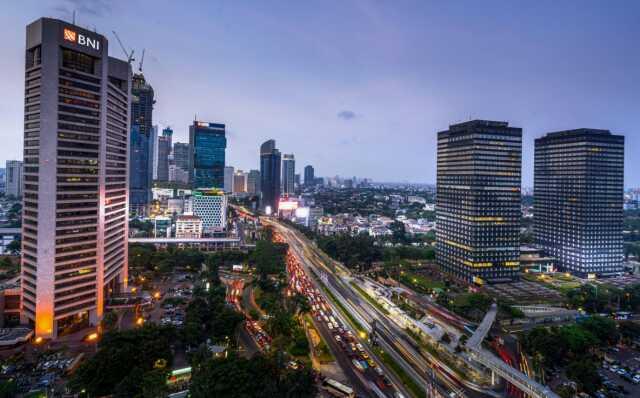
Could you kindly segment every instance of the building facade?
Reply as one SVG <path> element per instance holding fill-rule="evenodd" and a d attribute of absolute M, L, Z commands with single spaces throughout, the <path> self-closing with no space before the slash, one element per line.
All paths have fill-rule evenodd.
<path fill-rule="evenodd" d="M 194 215 L 200 217 L 202 221 L 203 234 L 210 236 L 225 231 L 227 220 L 227 198 L 223 191 L 216 189 L 194 190 L 190 200 L 190 209 Z"/>
<path fill-rule="evenodd" d="M 190 169 L 189 159 L 190 155 L 190 148 L 188 143 L 183 143 L 177 142 L 173 144 L 173 157 L 175 166 L 183 170 L 188 173 Z"/>
<path fill-rule="evenodd" d="M 173 130 L 169 127 L 162 130 L 162 135 L 158 137 L 158 149 L 157 172 L 157 176 L 156 180 L 165 182 L 169 180 L 169 168 L 170 158 L 172 146 L 172 140 Z"/>
<path fill-rule="evenodd" d="M 561 270 L 570 272 L 582 277 L 615 275 L 622 272 L 624 255 L 623 238 L 624 136 L 611 134 L 608 130 L 579 129 L 551 133 L 535 140 L 534 193 L 534 233 L 536 242 L 547 254 L 556 258 L 556 262 Z"/>
<path fill-rule="evenodd" d="M 234 177 L 234 167 L 230 166 L 225 166 L 224 171 L 224 191 L 228 193 L 232 193 L 233 191 Z"/>
<path fill-rule="evenodd" d="M 190 156 L 190 163 L 193 169 L 191 176 L 191 181 L 193 188 L 213 188 L 224 189 L 224 170 L 225 164 L 226 138 L 225 125 L 223 124 L 194 121 L 193 125 L 189 128 L 191 149 Z"/>
<path fill-rule="evenodd" d="M 261 194 L 262 194 L 260 208 L 267 213 L 277 214 L 278 204 L 280 200 L 281 160 L 281 156 L 280 152 L 275 146 L 275 140 L 268 140 L 261 145 L 260 152 L 260 156 Z"/>
<path fill-rule="evenodd" d="M 304 185 L 308 187 L 308 186 L 312 186 L 315 184 L 314 167 L 310 165 L 306 165 L 304 169 Z"/>
<path fill-rule="evenodd" d="M 260 186 L 261 181 L 260 180 L 260 171 L 258 170 L 250 170 L 248 174 L 247 175 L 247 192 L 251 194 L 256 195 L 260 194 L 261 191 Z"/>
<path fill-rule="evenodd" d="M 26 35 L 26 71 L 24 144 L 25 148 L 21 273 L 22 283 L 22 321 L 32 325 L 37 336 L 52 338 L 86 324 L 97 325 L 103 315 L 105 298 L 122 290 L 127 286 L 128 176 L 130 117 L 131 67 L 127 62 L 108 57 L 108 40 L 103 36 L 56 19 L 42 18 L 28 25 Z"/>
<path fill-rule="evenodd" d="M 129 193 L 130 209 L 137 214 L 142 214 L 151 200 L 151 187 L 153 179 L 153 129 L 152 120 L 154 100 L 154 91 L 151 85 L 147 83 L 142 73 L 135 73 L 132 79 L 131 100 L 131 124 L 130 147 L 130 172 Z"/>
<path fill-rule="evenodd" d="M 282 159 L 282 193 L 286 195 L 293 195 L 295 192 L 295 158 L 293 154 L 283 154 Z"/>
<path fill-rule="evenodd" d="M 246 193 L 247 191 L 247 173 L 246 173 L 241 170 L 239 170 L 234 173 L 233 188 L 233 193 Z"/>
<path fill-rule="evenodd" d="M 178 239 L 198 239 L 202 238 L 203 228 L 203 223 L 201 218 L 197 216 L 193 215 L 183 215 L 176 218 L 176 232 L 175 237 Z"/>
<path fill-rule="evenodd" d="M 520 128 L 511 127 L 505 122 L 476 120 L 450 126 L 449 130 L 438 133 L 436 214 L 437 223 L 436 236 L 436 259 L 439 266 L 445 271 L 463 280 L 480 284 L 512 281 L 517 279 L 519 270 L 521 162 L 522 142 L 522 132 Z"/>
<path fill-rule="evenodd" d="M 16 160 L 6 160 L 5 179 L 5 192 L 7 196 L 12 196 L 17 198 L 22 196 L 23 174 L 23 162 Z"/>

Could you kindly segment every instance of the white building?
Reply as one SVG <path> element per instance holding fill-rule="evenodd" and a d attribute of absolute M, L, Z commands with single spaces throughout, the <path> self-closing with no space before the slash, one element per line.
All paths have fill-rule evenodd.
<path fill-rule="evenodd" d="M 176 223 L 176 239 L 199 239 L 202 237 L 203 227 L 203 223 L 201 218 L 197 216 L 191 215 L 182 215 L 177 218 Z"/>
<path fill-rule="evenodd" d="M 190 204 L 189 208 L 194 215 L 198 216 L 202 219 L 203 229 L 203 234 L 208 235 L 225 230 L 227 219 L 227 198 L 221 190 L 213 189 L 200 189 L 194 191 L 190 199 Z"/>

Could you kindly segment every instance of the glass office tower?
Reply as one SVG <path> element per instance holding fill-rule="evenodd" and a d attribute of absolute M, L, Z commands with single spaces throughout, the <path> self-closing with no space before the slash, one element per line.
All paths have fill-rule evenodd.
<path fill-rule="evenodd" d="M 293 195 L 295 192 L 295 158 L 293 154 L 282 154 L 282 176 L 281 185 L 282 193 L 286 195 Z"/>
<path fill-rule="evenodd" d="M 59 20 L 43 18 L 28 25 L 26 38 L 24 154 L 24 178 L 21 277 L 21 320 L 33 326 L 37 337 L 53 338 L 91 324 L 98 325 L 102 317 L 107 297 L 126 289 L 128 272 L 128 167 L 129 155 L 131 68 L 127 62 L 108 57 L 108 40 L 103 36 Z"/>
<path fill-rule="evenodd" d="M 130 209 L 137 214 L 143 214 L 147 204 L 151 203 L 151 188 L 153 177 L 153 136 L 152 117 L 154 101 L 154 90 L 146 81 L 142 73 L 135 73 L 132 79 L 130 157 Z"/>
<path fill-rule="evenodd" d="M 304 169 L 304 185 L 308 187 L 314 185 L 315 181 L 314 170 L 313 166 L 309 165 L 306 165 Z"/>
<path fill-rule="evenodd" d="M 224 174 L 226 143 L 225 124 L 211 123 L 199 121 L 195 121 L 189 130 L 190 148 L 191 149 L 190 166 L 192 170 L 190 174 L 191 182 L 193 188 L 215 188 L 224 189 Z"/>
<path fill-rule="evenodd" d="M 549 255 L 554 256 L 559 268 L 582 277 L 614 275 L 622 272 L 623 251 L 623 233 L 624 136 L 611 134 L 608 130 L 577 129 L 551 133 L 535 140 L 534 199 L 534 231 L 536 243 Z"/>
<path fill-rule="evenodd" d="M 266 212 L 277 213 L 278 206 L 280 198 L 281 162 L 281 156 L 280 152 L 275 146 L 275 140 L 268 140 L 261 145 L 260 152 L 260 161 L 261 191 L 262 195 L 261 200 L 261 209 Z"/>
<path fill-rule="evenodd" d="M 438 133 L 436 216 L 437 221 L 436 238 L 436 261 L 442 269 L 458 278 L 479 284 L 512 281 L 518 279 L 521 205 L 521 153 L 522 129 L 511 127 L 505 122 L 475 120 L 450 126 L 449 130 Z"/>

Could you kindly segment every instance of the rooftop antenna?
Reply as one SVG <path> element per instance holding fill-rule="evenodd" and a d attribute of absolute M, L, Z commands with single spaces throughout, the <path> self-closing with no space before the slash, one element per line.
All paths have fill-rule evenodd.
<path fill-rule="evenodd" d="M 74 8 L 72 16 L 72 22 L 74 26 L 76 23 L 76 11 Z"/>
<path fill-rule="evenodd" d="M 130 52 L 127 51 L 118 35 L 115 31 L 112 31 L 116 38 L 122 50 L 127 58 L 127 62 L 130 64 L 136 59 L 133 57 L 134 53 L 134 52 L 133 48 Z"/>
<path fill-rule="evenodd" d="M 142 69 L 144 60 L 145 52 L 146 49 L 143 49 L 141 59 L 139 64 L 139 68 L 138 69 L 140 73 L 142 73 Z"/>

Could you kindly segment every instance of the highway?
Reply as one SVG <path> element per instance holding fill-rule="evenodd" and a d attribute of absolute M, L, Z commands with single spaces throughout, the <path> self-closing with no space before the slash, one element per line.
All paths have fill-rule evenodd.
<path fill-rule="evenodd" d="M 264 219 L 263 223 L 272 225 L 284 238 L 303 266 L 318 277 L 339 303 L 334 303 L 334 306 L 343 306 L 360 325 L 364 329 L 370 332 L 372 322 L 376 322 L 376 336 L 380 345 L 403 369 L 415 382 L 423 388 L 430 386 L 441 396 L 449 396 L 453 393 L 458 397 L 481 397 L 485 395 L 466 388 L 463 381 L 457 379 L 454 374 L 444 363 L 417 347 L 410 337 L 381 311 L 366 300 L 341 277 L 350 276 L 350 272 L 335 261 L 329 260 L 312 245 L 301 239 L 298 232 L 270 219 Z"/>

